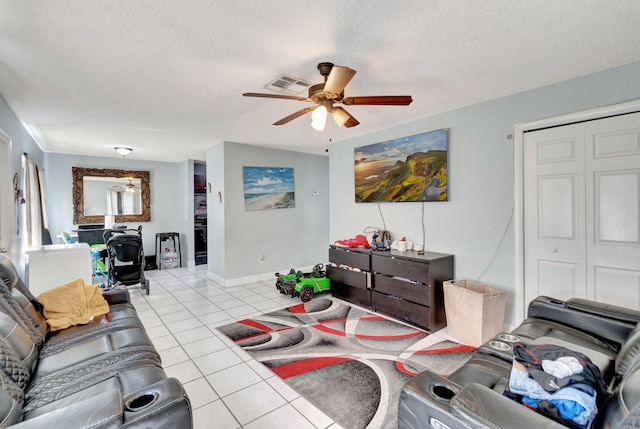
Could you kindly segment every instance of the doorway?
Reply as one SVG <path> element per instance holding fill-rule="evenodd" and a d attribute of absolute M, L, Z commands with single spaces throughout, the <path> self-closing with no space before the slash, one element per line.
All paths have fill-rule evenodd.
<path fill-rule="evenodd" d="M 207 264 L 207 218 L 206 169 L 206 164 L 200 163 L 194 163 L 194 242 L 195 264 L 200 265 Z"/>
<path fill-rule="evenodd" d="M 7 134 L 0 130 L 0 253 L 5 255 L 11 258 L 12 238 L 12 218 L 13 214 L 12 209 L 14 206 L 14 196 L 12 191 L 11 164 L 11 140 Z"/>

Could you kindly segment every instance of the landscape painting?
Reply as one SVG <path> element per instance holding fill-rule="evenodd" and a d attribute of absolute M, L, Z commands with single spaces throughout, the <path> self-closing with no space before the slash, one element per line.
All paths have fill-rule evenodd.
<path fill-rule="evenodd" d="M 245 211 L 260 210 L 290 208 L 295 207 L 295 199 L 294 172 L 293 168 L 271 167 L 257 167 L 243 166 L 243 173 Z"/>
<path fill-rule="evenodd" d="M 449 128 L 438 130 L 355 148 L 354 152 L 355 164 L 355 202 L 429 202 L 448 201 L 448 150 Z"/>

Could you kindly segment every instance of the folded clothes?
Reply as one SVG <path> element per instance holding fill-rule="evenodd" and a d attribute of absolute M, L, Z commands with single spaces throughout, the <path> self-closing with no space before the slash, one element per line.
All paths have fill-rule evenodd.
<path fill-rule="evenodd" d="M 579 374 L 583 371 L 583 367 L 576 357 L 569 356 L 561 357 L 555 360 L 542 360 L 542 367 L 545 372 L 557 378 L 565 378 L 575 374 Z"/>
<path fill-rule="evenodd" d="M 548 392 L 552 392 L 575 383 L 581 383 L 588 384 L 594 387 L 598 393 L 602 395 L 606 392 L 607 387 L 603 380 L 600 370 L 587 356 L 579 352 L 570 350 L 561 346 L 549 344 L 528 344 L 517 343 L 513 345 L 514 357 L 515 360 L 523 364 L 530 376 L 540 383 Z M 544 371 L 541 363 L 545 360 L 557 360 L 562 357 L 575 357 L 584 369 L 578 373 L 575 373 L 566 377 L 557 377 Z"/>
<path fill-rule="evenodd" d="M 549 402 L 556 410 L 562 418 L 572 422 L 581 427 L 587 427 L 597 413 L 596 398 L 596 389 L 585 383 L 574 383 L 566 387 L 562 387 L 554 392 L 549 392 L 535 379 L 530 376 L 525 366 L 517 361 L 515 361 L 510 375 L 509 388 L 510 393 L 522 396 L 522 403 L 532 408 L 538 409 L 540 403 Z M 543 408 L 548 409 L 547 404 Z"/>

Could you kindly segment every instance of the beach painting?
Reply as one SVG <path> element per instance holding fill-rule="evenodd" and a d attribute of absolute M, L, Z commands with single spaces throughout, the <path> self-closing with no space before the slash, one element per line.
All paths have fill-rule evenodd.
<path fill-rule="evenodd" d="M 260 210 L 290 208 L 295 208 L 295 202 L 294 169 L 287 167 L 261 167 L 243 166 L 244 199 L 245 203 L 245 210 L 249 211 Z"/>
<path fill-rule="evenodd" d="M 355 170 L 355 202 L 435 202 L 448 201 L 448 152 L 449 128 L 437 130 L 360 147 L 354 148 Z"/>

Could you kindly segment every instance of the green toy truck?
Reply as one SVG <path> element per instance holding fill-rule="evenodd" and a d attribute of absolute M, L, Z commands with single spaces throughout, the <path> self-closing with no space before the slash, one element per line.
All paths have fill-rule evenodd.
<path fill-rule="evenodd" d="M 315 294 L 330 290 L 330 281 L 326 276 L 323 264 L 316 264 L 311 273 L 303 273 L 300 271 L 297 272 L 292 268 L 288 274 L 275 273 L 277 278 L 276 283 L 276 287 L 280 293 L 289 295 L 292 297 L 300 296 L 302 302 L 309 302 Z"/>

